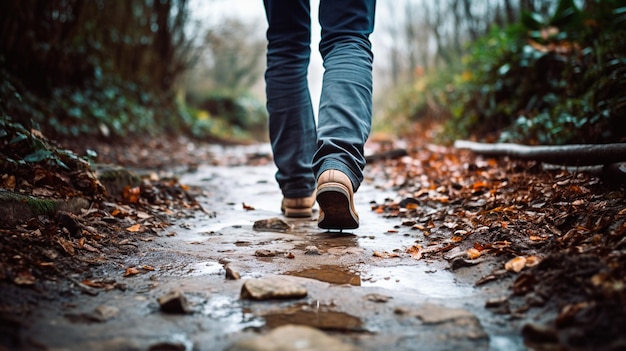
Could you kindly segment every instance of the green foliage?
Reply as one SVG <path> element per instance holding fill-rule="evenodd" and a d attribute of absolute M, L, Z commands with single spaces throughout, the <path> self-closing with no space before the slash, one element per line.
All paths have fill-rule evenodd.
<path fill-rule="evenodd" d="M 407 116 L 418 118 L 439 109 L 439 114 L 449 119 L 441 136 L 442 141 L 472 137 L 483 139 L 536 144 L 596 143 L 626 141 L 626 131 L 623 127 L 626 113 L 626 0 L 598 0 L 585 2 L 588 7 L 581 10 L 570 0 L 561 0 L 551 16 L 543 16 L 537 13 L 523 13 L 520 23 L 503 28 L 493 28 L 488 35 L 471 44 L 471 53 L 457 66 L 447 67 L 447 72 L 432 73 L 421 79 L 400 102 Z M 444 78 L 430 78 L 437 75 Z"/>
<path fill-rule="evenodd" d="M 267 113 L 265 107 L 258 99 L 246 94 L 236 95 L 225 93 L 220 93 L 214 91 L 203 97 L 192 97 L 188 103 L 187 113 L 190 118 L 190 127 L 192 135 L 199 138 L 204 138 L 211 136 L 223 139 L 248 139 L 253 138 L 265 141 L 267 133 Z"/>
<path fill-rule="evenodd" d="M 2 69 L 0 73 L 0 112 L 26 124 L 32 120 L 40 124 L 43 131 L 50 136 L 102 135 L 106 136 L 125 135 L 129 133 L 171 131 L 185 127 L 176 107 L 176 85 L 179 75 L 188 67 L 194 56 L 189 35 L 188 0 L 147 1 L 143 0 L 111 1 L 45 0 L 0 1 L 0 61 Z"/>
<path fill-rule="evenodd" d="M 624 7 L 616 1 L 595 1 L 592 8 L 580 11 L 571 0 L 562 0 L 553 15 L 546 21 L 536 14 L 528 13 L 523 16 L 523 27 L 515 26 L 503 30 L 495 29 L 486 37 L 475 43 L 472 55 L 466 60 L 471 78 L 449 97 L 453 107 L 453 117 L 447 128 L 451 135 L 487 135 L 500 133 L 499 140 L 543 144 L 588 143 L 618 141 L 626 136 L 624 129 L 616 127 L 623 125 L 626 99 L 626 34 L 622 12 Z"/>
<path fill-rule="evenodd" d="M 66 171 L 84 170 L 88 168 L 89 164 L 87 160 L 78 156 L 70 150 L 57 147 L 53 145 L 46 139 L 35 129 L 28 129 L 21 124 L 13 121 L 8 116 L 0 116 L 0 155 L 3 166 L 2 168 L 19 167 L 26 165 L 42 164 L 49 167 L 62 169 Z"/>

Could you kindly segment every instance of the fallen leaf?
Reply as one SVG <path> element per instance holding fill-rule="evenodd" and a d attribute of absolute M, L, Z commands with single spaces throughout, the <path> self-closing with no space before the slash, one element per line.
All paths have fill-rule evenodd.
<path fill-rule="evenodd" d="M 505 263 L 505 269 L 508 271 L 512 271 L 518 273 L 522 271 L 525 268 L 527 260 L 526 257 L 520 256 L 518 256 L 514 258 Z"/>
<path fill-rule="evenodd" d="M 136 275 L 142 273 L 135 267 L 131 267 L 126 269 L 123 276 L 126 277 Z"/>
<path fill-rule="evenodd" d="M 75 250 L 73 244 L 68 240 L 64 238 L 60 237 L 57 239 L 57 243 L 62 247 L 65 252 L 71 256 L 72 256 L 75 254 Z"/>
<path fill-rule="evenodd" d="M 467 250 L 467 255 L 470 260 L 476 259 L 477 258 L 481 256 L 481 251 L 475 248 L 471 248 Z"/>
<path fill-rule="evenodd" d="M 541 259 L 539 257 L 535 256 L 530 256 L 526 257 L 526 262 L 525 267 L 533 267 L 537 265 L 541 262 Z"/>
<path fill-rule="evenodd" d="M 410 247 L 404 251 L 412 256 L 411 257 L 418 260 L 422 258 L 422 247 L 419 245 L 414 245 Z"/>
<path fill-rule="evenodd" d="M 138 224 L 138 223 L 134 225 L 126 228 L 127 231 L 132 232 L 137 232 L 141 230 L 142 228 L 141 224 Z"/>
<path fill-rule="evenodd" d="M 36 279 L 30 272 L 26 271 L 23 271 L 18 273 L 16 277 L 14 279 L 14 283 L 18 285 L 31 285 L 35 284 L 36 280 Z"/>
<path fill-rule="evenodd" d="M 255 210 L 256 209 L 252 206 L 245 204 L 247 203 L 242 203 L 243 209 L 249 211 Z"/>
<path fill-rule="evenodd" d="M 123 189 L 123 197 L 124 201 L 131 203 L 137 203 L 139 200 L 141 192 L 141 190 L 139 187 L 135 187 L 125 186 Z"/>

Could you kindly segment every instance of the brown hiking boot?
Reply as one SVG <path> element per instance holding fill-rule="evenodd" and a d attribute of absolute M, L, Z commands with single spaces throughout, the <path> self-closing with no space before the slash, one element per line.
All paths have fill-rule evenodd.
<path fill-rule="evenodd" d="M 313 194 L 307 197 L 297 198 L 283 198 L 281 205 L 281 210 L 286 217 L 294 218 L 298 218 L 311 217 L 313 212 L 312 208 L 315 203 L 315 191 Z"/>
<path fill-rule="evenodd" d="M 359 227 L 359 218 L 354 207 L 352 183 L 346 174 L 337 170 L 326 170 L 320 176 L 318 180 L 317 193 L 317 201 L 320 207 L 320 212 L 318 220 L 318 227 L 325 229 L 355 229 Z"/>

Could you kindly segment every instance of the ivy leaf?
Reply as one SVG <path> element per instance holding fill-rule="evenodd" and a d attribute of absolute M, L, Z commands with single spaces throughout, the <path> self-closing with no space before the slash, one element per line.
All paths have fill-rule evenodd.
<path fill-rule="evenodd" d="M 44 149 L 40 149 L 28 155 L 26 155 L 23 160 L 29 163 L 35 163 L 39 162 L 48 158 L 52 155 L 52 151 Z"/>
<path fill-rule="evenodd" d="M 9 142 L 10 145 L 15 144 L 26 139 L 27 139 L 27 135 L 18 132 L 16 136 Z"/>

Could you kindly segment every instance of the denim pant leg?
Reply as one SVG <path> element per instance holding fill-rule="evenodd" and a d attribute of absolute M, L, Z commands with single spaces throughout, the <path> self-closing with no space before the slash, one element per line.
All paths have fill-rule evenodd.
<path fill-rule="evenodd" d="M 312 168 L 312 160 L 317 140 L 316 127 L 307 79 L 307 73 L 310 57 L 310 7 L 309 0 L 264 0 L 264 4 L 268 23 L 267 38 L 268 42 L 267 53 L 267 65 L 265 74 L 267 102 L 267 108 L 269 115 L 269 134 L 275 162 L 278 169 L 276 179 L 284 196 L 290 198 L 309 196 L 314 191 L 316 182 Z"/>
<path fill-rule="evenodd" d="M 373 56 L 369 39 L 374 27 L 375 0 L 320 0 L 320 22 L 322 29 L 320 52 L 324 60 L 325 71 L 323 80 L 318 119 L 318 149 L 313 158 L 313 168 L 317 178 L 326 169 L 336 169 L 345 173 L 352 180 L 353 190 L 357 190 L 363 179 L 363 169 L 365 165 L 364 145 L 370 133 L 372 114 L 372 70 Z"/>

